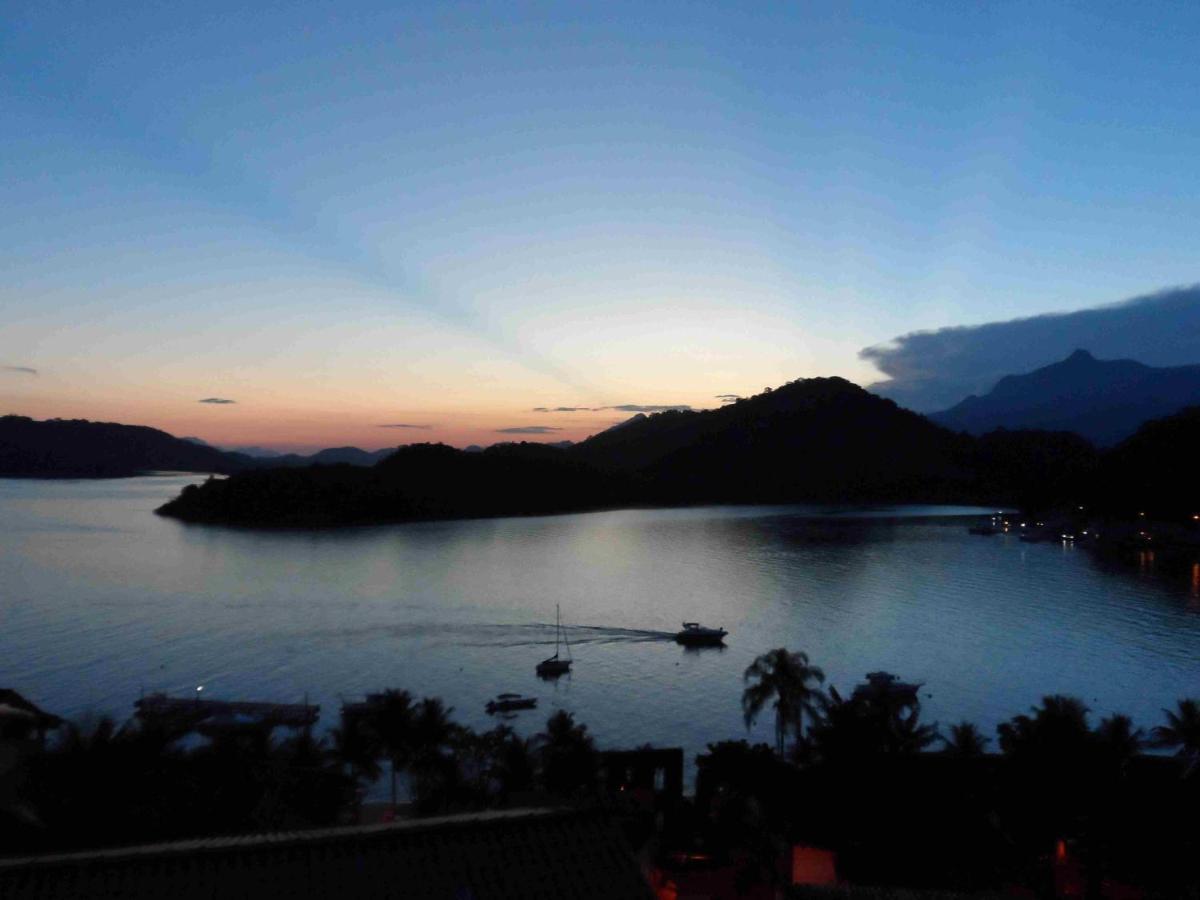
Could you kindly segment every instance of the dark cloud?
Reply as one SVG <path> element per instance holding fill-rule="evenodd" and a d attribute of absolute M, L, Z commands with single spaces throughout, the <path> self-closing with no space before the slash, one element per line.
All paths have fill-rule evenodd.
<path fill-rule="evenodd" d="M 1086 349 L 1101 359 L 1126 358 L 1157 366 L 1200 363 L 1200 285 L 1171 289 L 1113 304 L 1072 312 L 905 334 L 886 344 L 864 348 L 859 354 L 890 378 L 867 387 L 912 409 L 928 413 L 950 407 L 969 395 L 987 393 L 1003 375 L 1027 372 L 1064 358 L 1077 349 Z"/>
<path fill-rule="evenodd" d="M 592 408 L 586 407 L 571 407 L 562 406 L 553 408 L 543 407 L 536 407 L 531 411 L 538 412 L 567 412 L 596 411 Z"/>
<path fill-rule="evenodd" d="M 563 430 L 562 428 L 546 426 L 522 426 L 497 429 L 495 432 L 505 434 L 547 434 Z"/>
<path fill-rule="evenodd" d="M 431 428 L 433 426 L 426 424 L 394 423 L 379 424 L 377 427 L 382 428 L 407 429 L 417 429 L 426 430 Z"/>
<path fill-rule="evenodd" d="M 715 395 L 716 399 L 720 400 L 724 403 L 732 403 L 743 398 L 739 395 L 733 394 L 722 394 L 720 395 Z"/>
<path fill-rule="evenodd" d="M 16 374 L 32 375 L 35 376 L 39 374 L 37 369 L 31 367 L 11 365 L 0 366 L 0 370 Z"/>
<path fill-rule="evenodd" d="M 199 403 L 219 405 L 224 405 L 235 404 L 236 400 L 214 397 L 205 398 L 198 401 Z"/>

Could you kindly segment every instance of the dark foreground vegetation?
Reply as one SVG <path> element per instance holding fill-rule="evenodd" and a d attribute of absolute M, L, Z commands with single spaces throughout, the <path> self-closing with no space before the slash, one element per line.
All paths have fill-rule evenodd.
<path fill-rule="evenodd" d="M 1119 515 L 1149 509 L 1171 515 L 1196 512 L 1197 488 L 1172 467 L 1200 449 L 1200 410 L 1194 409 L 1146 425 L 1128 441 L 1102 453 L 1078 436 L 1061 432 L 995 432 L 979 437 L 956 434 L 838 378 L 801 380 L 719 409 L 701 412 L 673 411 L 632 420 L 566 449 L 534 444 L 496 445 L 479 454 L 439 445 L 408 445 L 370 469 L 335 466 L 249 472 L 188 488 L 159 512 L 188 521 L 258 526 L 300 526 L 563 512 L 624 506 L 717 503 L 853 502 L 941 502 L 1007 505 L 1041 509 L 1078 504 Z"/>
<path fill-rule="evenodd" d="M 416 816 L 553 803 L 605 809 L 622 820 L 628 837 L 654 865 L 659 888 L 725 870 L 739 890 L 788 883 L 794 875 L 789 862 L 799 850 L 827 861 L 841 882 L 977 891 L 1023 888 L 1033 895 L 1197 897 L 1200 842 L 1200 704 L 1183 699 L 1147 732 L 1119 714 L 1093 722 L 1081 700 L 1052 694 L 987 737 L 966 721 L 943 728 L 921 720 L 918 687 L 879 672 L 847 694 L 825 687 L 823 673 L 802 654 L 779 649 L 762 656 L 747 670 L 743 704 L 747 725 L 766 715 L 774 724 L 775 746 L 722 741 L 698 757 L 695 798 L 681 796 L 681 774 L 638 782 L 638 765 L 670 763 L 672 751 L 600 752 L 585 727 L 560 710 L 530 739 L 502 724 L 482 734 L 457 724 L 441 701 L 393 689 L 344 706 L 338 727 L 321 737 L 304 728 L 279 729 L 268 721 L 208 724 L 143 716 L 119 726 L 108 718 L 53 726 L 39 743 L 31 719 L 5 719 L 6 767 L 0 793 L 0 853 L 14 855 L 210 835 L 301 829 L 360 821 L 363 786 L 383 777 L 394 800 L 403 784 Z"/>

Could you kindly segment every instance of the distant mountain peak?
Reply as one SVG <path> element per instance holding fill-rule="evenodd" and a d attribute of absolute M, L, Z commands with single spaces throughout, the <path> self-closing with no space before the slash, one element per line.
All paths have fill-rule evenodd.
<path fill-rule="evenodd" d="M 968 397 L 952 408 L 930 415 L 931 419 L 947 427 L 979 435 L 1002 427 L 1010 430 L 1031 429 L 1074 432 L 1100 445 L 1114 444 L 1133 434 L 1144 421 L 1170 415 L 1183 407 L 1200 403 L 1200 365 L 1156 368 L 1130 359 L 1101 360 L 1082 347 L 1064 359 L 1027 373 L 1006 375 L 986 394 Z"/>

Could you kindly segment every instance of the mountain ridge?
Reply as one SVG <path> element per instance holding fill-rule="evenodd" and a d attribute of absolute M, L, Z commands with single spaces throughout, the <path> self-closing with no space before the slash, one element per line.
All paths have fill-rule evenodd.
<path fill-rule="evenodd" d="M 25 416 L 0 415 L 0 474 L 33 477 L 121 477 L 148 471 L 191 471 L 230 474 L 248 467 L 254 462 L 248 457 L 229 453 L 146 426 L 73 419 L 35 420 Z"/>
<path fill-rule="evenodd" d="M 78 419 L 57 419 L 37 420 L 26 416 L 0 415 L 0 476 L 47 477 L 124 477 L 151 471 L 176 471 L 227 474 L 259 468 L 347 464 L 368 467 L 395 452 L 395 447 L 369 452 L 356 447 L 331 447 L 309 455 L 282 454 L 266 457 L 216 447 L 194 436 L 176 437 L 154 427 Z"/>
<path fill-rule="evenodd" d="M 1112 446 L 1134 434 L 1144 422 L 1169 415 L 1187 406 L 1200 404 L 1200 366 L 1152 367 L 1131 359 L 1101 360 L 1080 348 L 1062 360 L 1026 373 L 1003 376 L 987 394 L 969 396 L 951 408 L 929 415 L 930 419 L 949 428 L 978 435 L 1000 428 L 1068 431 L 1077 433 L 1100 446 Z"/>
<path fill-rule="evenodd" d="M 159 512 L 188 522 L 285 527 L 464 517 L 532 515 L 640 505 L 669 506 L 701 503 L 839 501 L 942 502 L 993 494 L 977 444 L 840 378 L 799 380 L 722 408 L 704 411 L 666 411 L 605 431 L 565 450 L 538 444 L 499 444 L 474 453 L 434 444 L 405 446 L 369 470 L 340 467 L 254 471 L 188 488 Z"/>

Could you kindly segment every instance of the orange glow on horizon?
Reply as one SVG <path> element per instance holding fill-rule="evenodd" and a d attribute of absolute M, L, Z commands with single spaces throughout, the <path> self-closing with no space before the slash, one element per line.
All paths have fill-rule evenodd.
<path fill-rule="evenodd" d="M 296 407 L 266 410 L 249 401 L 225 405 L 207 405 L 194 401 L 165 404 L 108 403 L 98 406 L 73 400 L 42 403 L 10 403 L 2 408 L 4 412 L 39 419 L 88 419 L 157 428 L 178 437 L 195 437 L 218 447 L 258 446 L 282 452 L 308 452 L 330 447 L 356 446 L 369 451 L 416 443 L 439 442 L 458 447 L 516 441 L 547 443 L 568 440 L 577 442 L 630 418 L 635 412 L 605 411 L 555 414 L 529 411 L 528 407 L 513 412 L 472 410 L 401 410 L 382 413 L 356 409 L 304 409 Z"/>

